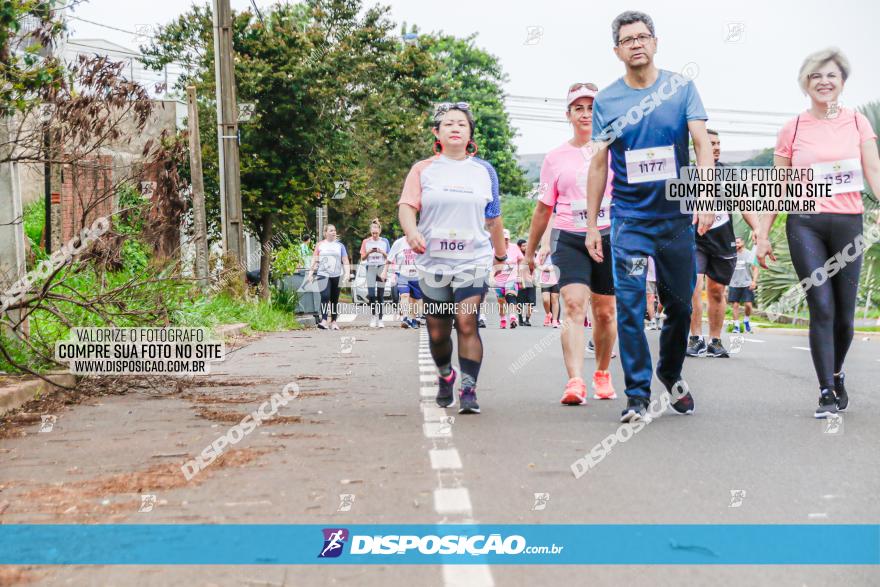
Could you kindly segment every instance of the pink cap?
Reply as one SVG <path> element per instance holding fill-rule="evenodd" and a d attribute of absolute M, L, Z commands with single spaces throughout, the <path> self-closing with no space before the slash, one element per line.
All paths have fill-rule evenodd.
<path fill-rule="evenodd" d="M 567 106 L 569 106 L 576 100 L 582 97 L 589 97 L 593 98 L 597 95 L 598 91 L 590 88 L 587 84 L 580 84 L 568 92 L 567 99 Z"/>

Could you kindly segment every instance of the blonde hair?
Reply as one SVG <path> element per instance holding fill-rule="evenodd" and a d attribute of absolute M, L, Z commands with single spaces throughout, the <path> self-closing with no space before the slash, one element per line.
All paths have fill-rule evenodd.
<path fill-rule="evenodd" d="M 380 228 L 381 230 L 381 224 L 378 218 L 373 218 L 370 223 L 371 227 L 374 225 Z"/>
<path fill-rule="evenodd" d="M 805 59 L 798 73 L 798 81 L 802 90 L 806 93 L 808 85 L 808 79 L 810 75 L 830 61 L 834 62 L 840 69 L 844 83 L 848 79 L 851 69 L 850 62 L 842 52 L 836 47 L 830 47 L 810 54 Z"/>

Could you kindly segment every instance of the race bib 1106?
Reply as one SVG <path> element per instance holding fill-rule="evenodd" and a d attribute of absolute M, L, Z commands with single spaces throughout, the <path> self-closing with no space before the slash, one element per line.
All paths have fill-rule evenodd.
<path fill-rule="evenodd" d="M 457 229 L 440 229 L 436 228 L 431 230 L 431 236 L 428 249 L 431 257 L 456 259 L 463 258 L 468 258 L 472 256 L 474 252 L 474 236 L 472 231 L 461 230 Z"/>

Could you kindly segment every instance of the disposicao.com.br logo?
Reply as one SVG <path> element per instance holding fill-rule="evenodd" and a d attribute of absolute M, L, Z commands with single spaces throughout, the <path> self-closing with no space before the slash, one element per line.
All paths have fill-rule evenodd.
<path fill-rule="evenodd" d="M 549 546 L 528 546 L 524 537 L 516 534 L 504 537 L 500 534 L 495 533 L 488 535 L 477 534 L 472 536 L 460 535 L 349 535 L 349 530 L 343 528 L 323 529 L 324 545 L 318 558 L 340 557 L 346 542 L 350 543 L 349 551 L 350 555 L 499 555 L 560 554 L 564 547 L 553 544 Z"/>

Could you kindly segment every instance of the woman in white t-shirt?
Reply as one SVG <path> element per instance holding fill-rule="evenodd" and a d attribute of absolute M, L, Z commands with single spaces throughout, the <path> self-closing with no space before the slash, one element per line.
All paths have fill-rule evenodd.
<path fill-rule="evenodd" d="M 367 283 L 368 299 L 371 310 L 371 318 L 370 327 L 384 328 L 383 317 L 384 291 L 387 274 L 386 264 L 391 247 L 389 241 L 381 235 L 381 225 L 377 217 L 371 221 L 370 228 L 371 236 L 362 240 L 360 251 L 361 263 L 365 266 Z"/>
<path fill-rule="evenodd" d="M 321 307 L 322 319 L 317 327 L 322 329 L 340 330 L 337 322 L 340 291 L 340 285 L 344 284 L 350 273 L 350 264 L 346 247 L 337 240 L 336 226 L 329 224 L 324 228 L 324 239 L 316 245 L 307 279 L 307 283 L 313 281 L 316 274 L 319 278 L 318 285 L 321 291 Z M 327 320 L 329 313 L 331 320 L 328 326 Z"/>
<path fill-rule="evenodd" d="M 474 156 L 477 150 L 473 137 L 475 122 L 468 103 L 440 103 L 434 115 L 435 156 L 415 164 L 408 174 L 399 202 L 399 220 L 411 247 L 418 254 L 416 261 L 419 272 L 419 285 L 424 297 L 431 352 L 440 374 L 436 401 L 441 408 L 455 404 L 454 387 L 456 372 L 452 366 L 453 345 L 451 335 L 454 317 L 457 335 L 459 363 L 462 373 L 459 413 L 480 413 L 476 395 L 476 384 L 483 356 L 483 348 L 477 321 L 480 302 L 487 288 L 487 282 L 493 262 L 498 269 L 506 260 L 497 173 L 489 163 Z"/>

